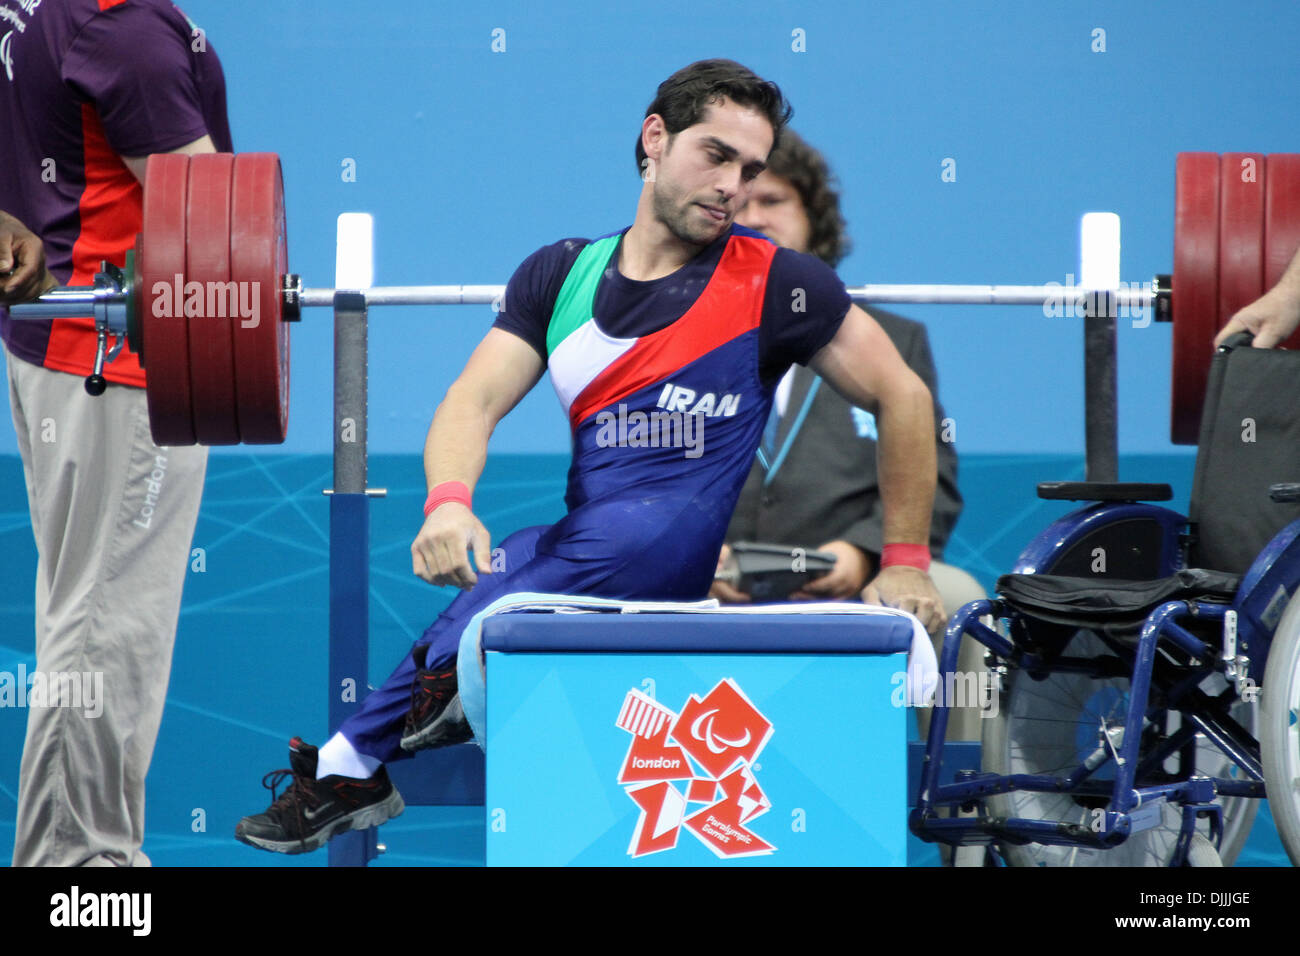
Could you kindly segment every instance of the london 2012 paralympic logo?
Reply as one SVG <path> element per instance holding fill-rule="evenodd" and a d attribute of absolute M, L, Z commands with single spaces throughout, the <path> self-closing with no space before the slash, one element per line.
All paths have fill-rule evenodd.
<path fill-rule="evenodd" d="M 617 781 L 641 809 L 628 851 L 633 858 L 675 849 L 683 828 L 723 860 L 771 854 L 776 848 L 747 827 L 772 806 L 755 778 L 756 760 L 773 733 L 773 726 L 731 678 L 724 678 L 702 698 L 691 694 L 679 714 L 637 689 L 628 690 L 615 725 L 633 735 Z M 704 804 L 703 808 L 690 813 L 692 804 Z"/>

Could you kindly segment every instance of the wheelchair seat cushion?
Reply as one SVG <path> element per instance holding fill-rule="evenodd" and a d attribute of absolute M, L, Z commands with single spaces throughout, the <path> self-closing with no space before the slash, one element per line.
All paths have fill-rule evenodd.
<path fill-rule="evenodd" d="M 1034 574 L 1011 574 L 1000 576 L 996 591 L 1007 604 L 1024 614 L 1056 623 L 1082 626 L 1093 625 L 1110 629 L 1138 626 L 1159 605 L 1171 600 L 1189 600 L 1228 604 L 1235 596 L 1240 580 L 1239 576 L 1223 572 L 1200 569 L 1186 569 L 1166 578 L 1140 581 Z"/>

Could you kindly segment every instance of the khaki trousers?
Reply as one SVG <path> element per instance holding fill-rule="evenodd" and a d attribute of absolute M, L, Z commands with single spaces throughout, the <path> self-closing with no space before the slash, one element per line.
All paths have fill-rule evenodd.
<path fill-rule="evenodd" d="M 112 384 L 101 397 L 89 397 L 79 376 L 46 370 L 6 354 L 11 408 L 24 467 L 32 528 L 39 555 L 35 591 L 36 681 L 47 685 L 44 701 L 32 694 L 21 767 L 13 865 L 149 865 L 143 852 L 145 781 L 162 716 L 182 592 L 207 461 L 207 448 L 159 448 L 151 440 L 144 390 Z"/>

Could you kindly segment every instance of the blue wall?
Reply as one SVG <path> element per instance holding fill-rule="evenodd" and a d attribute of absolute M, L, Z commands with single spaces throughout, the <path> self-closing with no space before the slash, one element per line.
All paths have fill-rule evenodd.
<path fill-rule="evenodd" d="M 292 263 L 312 287 L 333 285 L 335 216 L 366 209 L 377 217 L 377 283 L 501 283 L 535 247 L 567 235 L 598 235 L 632 220 L 638 187 L 631 151 L 640 119 L 658 81 L 693 59 L 729 55 L 782 84 L 796 107 L 796 127 L 827 153 L 843 182 L 845 207 L 857 247 L 841 270 L 849 282 L 1058 282 L 1077 269 L 1077 219 L 1084 210 L 1111 209 L 1124 217 L 1123 279 L 1138 282 L 1171 268 L 1174 156 L 1180 149 L 1298 151 L 1296 37 L 1300 35 L 1300 8 L 1293 3 L 1036 3 L 904 2 L 797 4 L 790 2 L 613 4 L 588 2 L 454 4 L 395 0 L 367 4 L 337 0 L 186 0 L 185 10 L 206 29 L 226 68 L 237 149 L 280 151 L 287 175 Z M 1037 308 L 929 307 L 909 310 L 930 324 L 946 404 L 962 451 L 1072 453 L 1082 450 L 1082 364 L 1078 320 L 1044 318 Z M 417 452 L 437 401 L 493 318 L 488 307 L 381 309 L 372 314 L 371 439 L 375 451 Z M 1128 452 L 1167 452 L 1170 327 L 1125 328 L 1119 334 L 1121 445 Z M 330 343 L 329 312 L 314 309 L 294 335 L 292 452 L 329 449 Z M 566 452 L 567 432 L 549 390 L 542 386 L 497 430 L 495 452 Z M 11 428 L 0 428 L 0 454 L 16 453 Z M 939 179 L 944 158 L 956 160 L 957 182 Z M 493 28 L 505 29 L 505 53 L 491 52 Z M 356 160 L 356 182 L 342 182 L 343 160 Z M 1092 52 L 1094 28 L 1105 29 L 1106 52 Z M 806 31 L 806 52 L 791 51 L 794 29 Z"/>

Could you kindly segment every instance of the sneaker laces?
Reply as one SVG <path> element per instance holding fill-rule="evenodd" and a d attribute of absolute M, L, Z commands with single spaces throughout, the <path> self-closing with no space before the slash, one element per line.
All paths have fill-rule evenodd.
<path fill-rule="evenodd" d="M 293 810 L 301 839 L 305 845 L 305 833 L 308 828 L 303 813 L 303 803 L 315 808 L 322 802 L 308 782 L 307 778 L 290 768 L 286 768 L 273 771 L 263 776 L 262 786 L 272 791 L 272 803 L 266 812 Z M 276 791 L 287 777 L 292 777 L 292 784 L 281 794 L 277 795 Z"/>
<path fill-rule="evenodd" d="M 423 691 L 419 678 L 412 682 L 410 704 L 405 722 L 407 727 L 414 725 L 418 721 L 420 706 L 420 696 Z"/>

